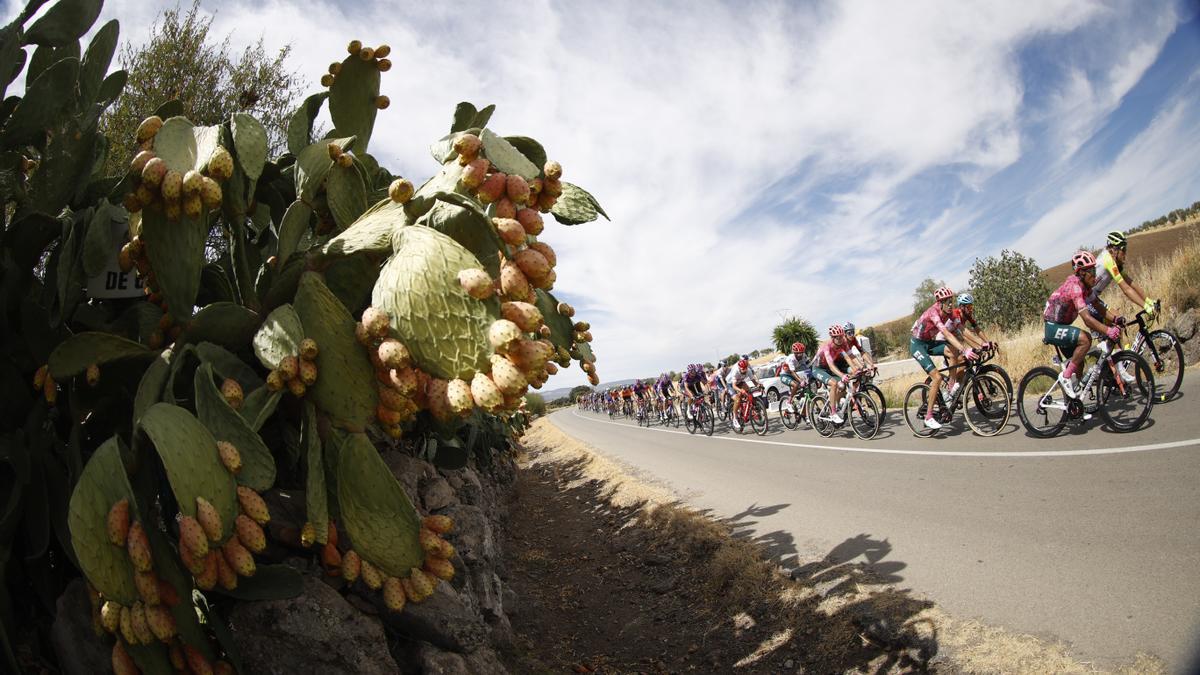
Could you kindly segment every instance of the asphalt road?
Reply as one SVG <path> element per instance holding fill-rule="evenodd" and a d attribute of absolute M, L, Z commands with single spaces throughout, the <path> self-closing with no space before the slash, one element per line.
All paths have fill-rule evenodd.
<path fill-rule="evenodd" d="M 1111 666 L 1144 651 L 1164 659 L 1174 673 L 1193 669 L 1200 640 L 1200 369 L 1189 369 L 1180 397 L 1155 407 L 1148 425 L 1132 435 L 1107 432 L 1096 420 L 1054 439 L 1030 439 L 1015 416 L 999 437 L 976 438 L 959 418 L 951 435 L 930 440 L 913 437 L 896 411 L 890 413 L 877 439 L 861 442 L 846 431 L 827 440 L 807 430 L 785 431 L 775 416 L 768 436 L 737 435 L 718 424 L 714 437 L 690 436 L 684 429 L 640 428 L 631 422 L 566 408 L 549 417 L 560 429 L 633 468 L 638 476 L 669 487 L 690 505 L 746 525 L 785 566 L 823 557 L 837 545 L 864 533 L 889 542 L 892 549 L 878 565 L 899 577 L 898 583 L 932 599 L 953 615 L 1066 642 L 1078 659 Z"/>

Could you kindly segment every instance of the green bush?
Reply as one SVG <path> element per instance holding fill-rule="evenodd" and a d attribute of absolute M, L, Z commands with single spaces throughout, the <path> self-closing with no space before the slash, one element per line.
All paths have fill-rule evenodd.
<path fill-rule="evenodd" d="M 981 322 L 1008 330 L 1012 330 L 1038 316 L 1043 307 L 1049 292 L 1038 264 L 1031 258 L 1006 249 L 997 257 L 976 258 L 970 273 L 970 286 L 974 295 L 976 313 Z"/>
<path fill-rule="evenodd" d="M 527 411 L 534 415 L 543 415 L 546 411 L 546 405 L 544 397 L 539 394 L 530 393 L 525 396 L 525 403 Z"/>
<path fill-rule="evenodd" d="M 789 353 L 792 343 L 801 342 L 810 353 L 817 348 L 817 332 L 810 322 L 802 318 L 793 316 L 786 319 L 774 328 L 772 335 L 772 339 L 776 350 L 782 353 Z"/>

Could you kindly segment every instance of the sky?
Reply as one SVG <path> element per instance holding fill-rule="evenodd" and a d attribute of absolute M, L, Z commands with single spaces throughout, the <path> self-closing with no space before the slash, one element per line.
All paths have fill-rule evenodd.
<path fill-rule="evenodd" d="M 235 48 L 262 38 L 269 49 L 293 45 L 292 66 L 315 84 L 350 39 L 392 46 L 393 69 L 383 77 L 382 91 L 394 102 L 378 119 L 370 150 L 383 165 L 419 183 L 438 170 L 427 146 L 446 133 L 457 101 L 498 106 L 489 127 L 501 134 L 533 136 L 564 166 L 564 179 L 592 191 L 612 219 L 574 227 L 550 224 L 542 236 L 559 254 L 555 292 L 592 325 L 598 372 L 605 381 L 647 375 L 770 345 L 770 332 L 783 316 L 800 315 L 819 328 L 852 320 L 861 327 L 907 314 L 916 284 L 930 276 L 963 287 L 974 259 L 1014 249 L 1049 267 L 1112 229 L 1132 227 L 1200 199 L 1200 19 L 1195 1 L 1106 0 L 840 2 L 575 2 L 453 3 L 202 0 L 217 35 L 229 34 Z M 123 41 L 143 42 L 162 4 L 108 0 L 99 23 L 118 17 Z M 555 389 L 585 382 L 575 366 L 552 378 Z M 2 11 L 6 21 L 18 11 L 9 1 Z"/>

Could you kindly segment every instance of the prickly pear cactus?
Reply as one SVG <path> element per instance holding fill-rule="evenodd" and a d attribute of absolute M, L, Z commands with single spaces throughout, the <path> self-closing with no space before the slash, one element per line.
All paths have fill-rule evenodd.
<path fill-rule="evenodd" d="M 259 492 L 267 490 L 275 483 L 276 466 L 270 450 L 256 431 L 237 411 L 233 410 L 222 396 L 215 383 L 212 365 L 206 362 L 196 372 L 194 380 L 196 412 L 198 417 L 216 440 L 232 443 L 240 454 L 242 468 L 236 475 L 236 482 Z"/>
<path fill-rule="evenodd" d="M 68 513 L 68 522 L 73 547 L 81 568 L 95 588 L 101 593 L 125 605 L 131 605 L 140 598 L 134 582 L 134 570 L 124 547 L 113 545 L 107 534 L 106 521 L 113 505 L 124 498 L 133 503 L 133 491 L 127 479 L 120 452 L 120 441 L 114 436 L 98 448 L 86 466 L 72 495 Z"/>
<path fill-rule="evenodd" d="M 271 369 L 278 368 L 283 359 L 298 353 L 300 343 L 304 337 L 304 330 L 300 319 L 292 305 L 283 305 L 270 313 L 254 337 L 253 346 L 256 355 L 264 366 Z"/>
<path fill-rule="evenodd" d="M 95 332 L 87 332 L 74 335 L 58 345 L 51 354 L 49 360 L 49 372 L 56 380 L 65 380 L 69 377 L 82 373 L 90 366 L 94 364 L 102 365 L 110 362 L 128 358 L 151 358 L 155 354 L 144 345 L 109 333 Z"/>
<path fill-rule="evenodd" d="M 348 434 L 338 450 L 338 500 L 341 511 L 341 520 L 360 556 L 390 576 L 407 577 L 410 569 L 421 566 L 424 554 L 418 537 L 420 522 L 416 512 L 403 490 L 366 436 L 362 434 Z"/>
<path fill-rule="evenodd" d="M 480 268 L 481 264 L 473 255 L 452 239 L 430 228 L 410 227 L 396 233 L 396 254 L 385 264 L 372 296 L 372 305 L 387 312 L 401 340 L 408 346 L 421 369 L 439 378 L 469 380 L 476 371 L 486 370 L 491 349 L 488 339 L 488 328 L 499 316 L 498 302 L 473 299 L 463 288 L 457 277 L 462 270 Z"/>

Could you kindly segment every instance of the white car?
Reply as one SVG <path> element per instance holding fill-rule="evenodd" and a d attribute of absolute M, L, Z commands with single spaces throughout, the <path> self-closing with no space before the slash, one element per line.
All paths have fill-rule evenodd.
<path fill-rule="evenodd" d="M 781 395 L 788 391 L 788 387 L 782 383 L 781 379 L 777 374 L 778 364 L 782 362 L 783 356 L 767 364 L 755 367 L 755 376 L 763 387 L 769 405 L 773 407 L 777 404 Z"/>

